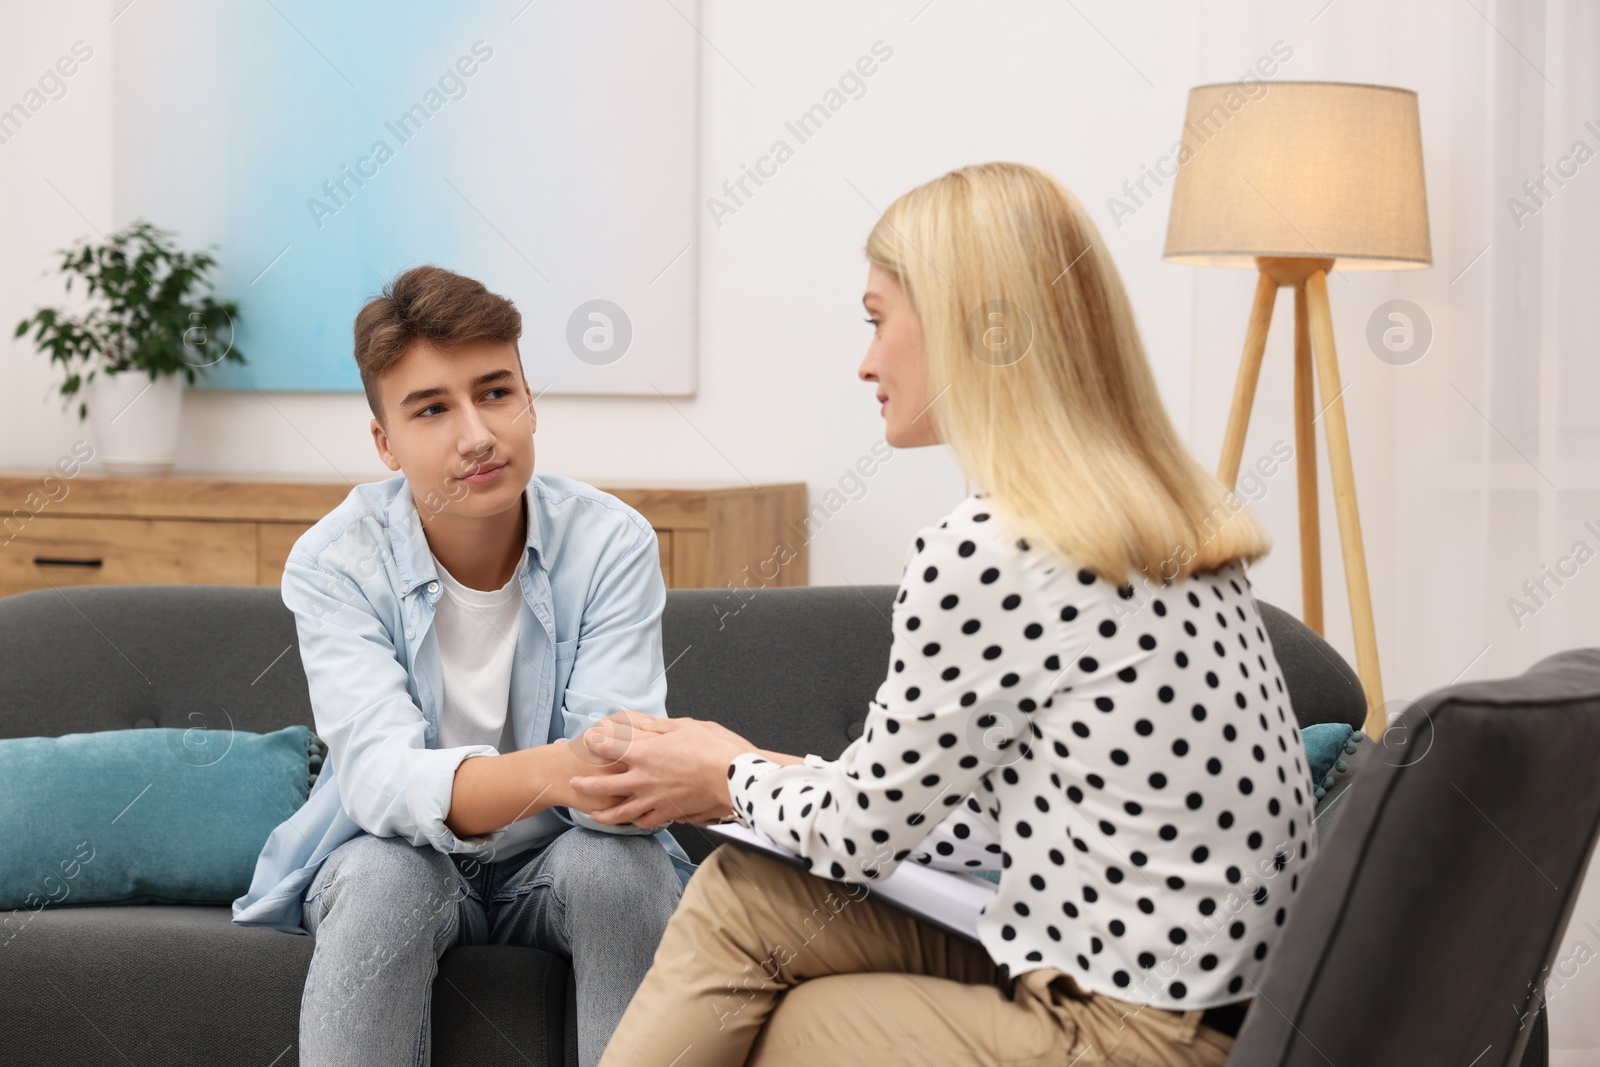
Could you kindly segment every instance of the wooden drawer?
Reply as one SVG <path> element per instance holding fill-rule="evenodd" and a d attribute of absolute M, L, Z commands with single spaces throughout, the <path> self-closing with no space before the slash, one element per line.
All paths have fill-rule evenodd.
<path fill-rule="evenodd" d="M 30 519 L 9 543 L 0 544 L 0 595 L 59 586 L 178 583 L 221 584 L 255 584 L 258 576 L 257 524 L 253 523 L 63 517 L 42 515 Z"/>
<path fill-rule="evenodd" d="M 296 539 L 349 495 L 351 483 L 203 473 L 159 478 L 111 478 L 80 472 L 66 484 L 41 472 L 0 470 L 0 500 L 20 504 L 9 518 L 0 511 L 0 596 L 55 585 L 173 583 L 280 585 L 284 560 Z M 668 588 L 796 586 L 807 584 L 806 485 L 793 483 L 759 486 L 712 484 L 600 487 L 637 509 L 658 533 L 663 578 Z"/>
<path fill-rule="evenodd" d="M 308 524 L 264 522 L 257 527 L 257 570 L 254 580 L 256 584 L 276 587 L 281 585 L 283 569 L 287 557 L 295 542 L 310 528 Z"/>

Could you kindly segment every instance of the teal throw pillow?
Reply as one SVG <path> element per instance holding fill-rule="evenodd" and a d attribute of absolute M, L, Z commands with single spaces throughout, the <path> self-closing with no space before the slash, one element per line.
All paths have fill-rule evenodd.
<path fill-rule="evenodd" d="M 1345 723 L 1321 723 L 1300 728 L 1316 799 L 1321 799 L 1333 782 L 1333 772 L 1344 772 L 1348 768 L 1341 756 L 1355 753 L 1359 742 L 1364 739 L 1364 734 Z"/>
<path fill-rule="evenodd" d="M 0 774 L 6 785 L 0 796 L 0 908 L 14 913 L 4 924 L 14 937 L 16 924 L 40 909 L 84 904 L 185 903 L 227 904 L 247 891 L 260 850 L 271 831 L 304 804 L 322 753 L 319 740 L 305 726 L 292 726 L 266 734 L 202 729 L 134 729 L 0 740 Z"/>

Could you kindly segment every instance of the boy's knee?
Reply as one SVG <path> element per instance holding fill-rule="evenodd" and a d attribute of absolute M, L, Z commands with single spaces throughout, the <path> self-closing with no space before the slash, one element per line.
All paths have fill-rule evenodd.
<path fill-rule="evenodd" d="M 404 839 L 397 837 L 381 837 L 364 834 L 340 847 L 352 850 L 341 865 L 341 876 L 351 872 L 364 880 L 379 879 L 407 888 L 452 883 L 455 876 L 454 864 L 450 856 L 429 847 L 414 846 Z"/>
<path fill-rule="evenodd" d="M 452 921 L 464 889 L 450 856 L 430 848 L 413 846 L 401 838 L 363 835 L 340 846 L 327 861 L 335 866 L 323 891 L 324 924 L 336 909 L 342 916 L 368 918 L 378 921 L 401 924 L 412 929 L 437 929 Z"/>
<path fill-rule="evenodd" d="M 659 843 L 649 836 L 609 834 L 574 826 L 558 839 L 563 851 L 560 877 L 566 891 L 562 895 L 567 902 L 602 903 L 607 901 L 636 904 L 642 898 L 665 897 L 674 905 L 681 892 L 681 884 L 669 856 Z"/>

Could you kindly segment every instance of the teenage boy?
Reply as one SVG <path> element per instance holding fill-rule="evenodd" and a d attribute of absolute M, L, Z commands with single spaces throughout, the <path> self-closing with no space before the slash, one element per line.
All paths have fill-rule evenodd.
<path fill-rule="evenodd" d="M 588 484 L 533 472 L 536 416 L 520 359 L 521 316 L 512 303 L 469 278 L 428 265 L 402 273 L 355 318 L 354 341 L 378 455 L 401 476 L 361 485 L 296 542 L 285 564 L 281 595 L 294 616 L 317 731 L 329 751 L 307 802 L 267 838 L 248 892 L 233 903 L 233 921 L 314 935 L 316 942 L 301 1006 L 301 1065 L 426 1064 L 431 1048 L 430 1006 L 438 956 L 455 943 L 535 946 L 570 958 L 576 982 L 579 1061 L 594 1065 L 646 970 L 693 866 L 666 829 L 601 826 L 585 814 L 606 805 L 571 791 L 570 777 L 622 769 L 595 766 L 578 739 L 596 724 L 624 732 L 630 715 L 663 716 L 666 689 L 659 622 L 665 599 L 656 535 L 637 511 Z"/>

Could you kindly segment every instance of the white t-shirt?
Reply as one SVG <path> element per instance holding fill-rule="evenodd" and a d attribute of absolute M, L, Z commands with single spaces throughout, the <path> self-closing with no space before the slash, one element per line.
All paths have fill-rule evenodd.
<path fill-rule="evenodd" d="M 511 579 L 498 591 L 481 591 L 462 585 L 434 558 L 442 592 L 435 606 L 434 627 L 441 658 L 443 697 L 437 744 L 438 749 L 482 744 L 494 746 L 501 754 L 517 751 L 509 705 L 511 679 L 524 604 L 519 581 L 526 566 L 526 555 Z M 567 828 L 557 815 L 547 809 L 509 824 L 494 849 L 492 859 L 504 859 L 528 848 L 539 848 Z"/>
<path fill-rule="evenodd" d="M 435 606 L 434 629 L 439 644 L 444 692 L 437 747 L 441 749 L 473 745 L 492 745 L 502 753 L 516 750 L 509 731 L 509 692 L 523 605 L 519 582 L 522 565 L 501 589 L 493 591 L 476 590 L 461 583 L 434 559 L 443 592 Z"/>

